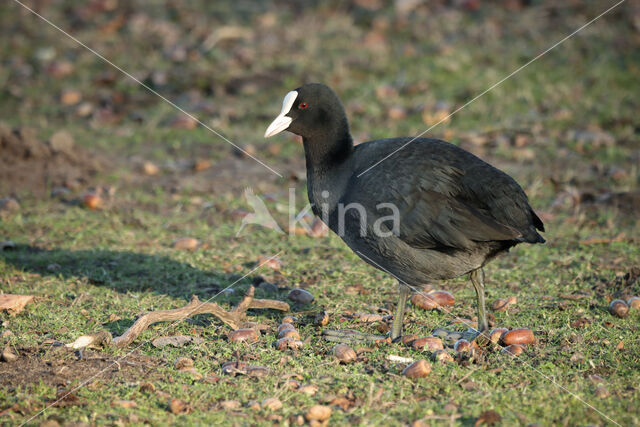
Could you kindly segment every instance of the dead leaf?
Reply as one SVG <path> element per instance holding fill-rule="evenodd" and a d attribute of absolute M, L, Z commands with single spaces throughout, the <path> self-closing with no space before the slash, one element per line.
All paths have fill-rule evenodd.
<path fill-rule="evenodd" d="M 26 295 L 0 294 L 0 310 L 4 310 L 8 311 L 10 315 L 14 316 L 22 311 L 26 305 L 30 302 L 34 300 L 34 296 Z"/>

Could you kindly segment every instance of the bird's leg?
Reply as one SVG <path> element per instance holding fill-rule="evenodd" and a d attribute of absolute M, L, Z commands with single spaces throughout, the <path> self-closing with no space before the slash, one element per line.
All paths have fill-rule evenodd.
<path fill-rule="evenodd" d="M 488 334 L 488 326 L 486 314 L 485 300 L 484 287 L 484 280 L 485 276 L 482 268 L 478 268 L 470 273 L 470 278 L 475 288 L 477 294 L 478 314 L 478 333 L 486 335 Z"/>
<path fill-rule="evenodd" d="M 390 339 L 393 341 L 397 340 L 402 334 L 403 323 L 407 299 L 411 291 L 409 287 L 399 281 L 398 285 L 399 289 L 399 299 L 395 315 L 392 322 Z"/>
<path fill-rule="evenodd" d="M 322 333 L 324 339 L 328 341 L 347 343 L 383 342 L 394 341 L 401 336 L 403 321 L 406 305 L 407 298 L 411 291 L 408 286 L 399 283 L 399 289 L 400 297 L 389 336 L 372 334 L 367 334 L 356 331 L 352 329 L 332 330 L 323 330 Z"/>

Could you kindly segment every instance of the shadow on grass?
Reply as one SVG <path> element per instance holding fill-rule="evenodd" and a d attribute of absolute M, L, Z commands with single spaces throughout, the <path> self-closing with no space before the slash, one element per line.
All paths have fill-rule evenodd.
<path fill-rule="evenodd" d="M 0 259 L 20 270 L 39 274 L 43 276 L 62 277 L 68 279 L 85 277 L 90 284 L 109 287 L 119 292 L 151 292 L 189 300 L 192 295 L 197 295 L 202 301 L 214 296 L 242 276 L 237 274 L 225 274 L 215 271 L 202 270 L 185 263 L 179 262 L 165 256 L 144 254 L 127 251 L 95 250 L 84 250 L 72 251 L 64 249 L 54 249 L 48 250 L 25 245 L 17 245 L 14 249 L 0 251 Z M 232 297 L 226 298 L 222 295 L 216 299 L 232 302 L 240 299 L 242 292 L 237 291 L 250 283 L 253 277 L 249 276 L 237 283 Z"/>

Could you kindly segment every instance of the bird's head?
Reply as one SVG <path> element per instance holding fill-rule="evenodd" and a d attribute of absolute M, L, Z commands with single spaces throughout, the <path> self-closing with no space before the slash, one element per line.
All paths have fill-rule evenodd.
<path fill-rule="evenodd" d="M 346 125 L 346 115 L 341 102 L 333 90 L 324 84 L 314 83 L 309 83 L 287 93 L 284 98 L 281 112 L 269 126 L 265 133 L 265 137 L 270 137 L 286 130 L 305 138 L 309 138 L 341 125 Z"/>

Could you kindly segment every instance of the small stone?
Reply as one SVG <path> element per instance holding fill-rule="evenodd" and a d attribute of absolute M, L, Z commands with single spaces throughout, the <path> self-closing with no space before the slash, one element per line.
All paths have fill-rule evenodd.
<path fill-rule="evenodd" d="M 305 419 L 310 422 L 313 421 L 319 421 L 321 422 L 329 419 L 333 410 L 329 406 L 319 405 L 313 405 L 305 414 Z"/>
<path fill-rule="evenodd" d="M 333 349 L 333 354 L 340 362 L 345 364 L 353 362 L 357 359 L 357 354 L 352 348 L 345 344 L 337 344 Z"/>
<path fill-rule="evenodd" d="M 405 376 L 409 378 L 419 378 L 426 377 L 430 373 L 431 369 L 431 365 L 425 360 L 420 360 L 411 364 L 404 369 L 402 373 Z"/>
<path fill-rule="evenodd" d="M 314 299 L 313 295 L 309 292 L 303 289 L 298 288 L 292 290 L 288 293 L 288 297 L 291 301 L 302 304 L 308 304 L 312 303 Z"/>
<path fill-rule="evenodd" d="M 272 398 L 267 398 L 262 401 L 261 403 L 261 407 L 272 411 L 276 411 L 282 408 L 283 404 L 282 403 L 279 399 L 275 397 L 270 397 Z"/>

